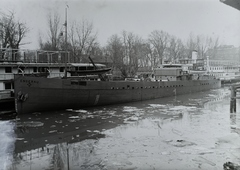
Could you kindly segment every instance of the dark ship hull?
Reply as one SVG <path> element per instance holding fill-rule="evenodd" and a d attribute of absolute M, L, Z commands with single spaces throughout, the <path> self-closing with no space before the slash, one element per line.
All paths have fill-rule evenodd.
<path fill-rule="evenodd" d="M 19 76 L 15 75 L 15 107 L 18 114 L 47 111 L 55 110 L 72 109 L 83 108 L 87 107 L 105 105 L 122 103 L 146 100 L 160 98 L 164 97 L 184 94 L 197 92 L 221 87 L 221 81 L 217 79 L 205 80 L 194 80 L 172 81 L 96 81 L 69 79 L 60 79 L 37 77 Z"/>

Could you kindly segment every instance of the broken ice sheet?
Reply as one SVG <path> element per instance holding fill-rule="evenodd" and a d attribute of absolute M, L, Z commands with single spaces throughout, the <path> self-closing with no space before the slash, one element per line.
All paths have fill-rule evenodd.
<path fill-rule="evenodd" d="M 171 108 L 169 108 L 170 111 L 177 110 L 175 111 L 186 110 L 190 110 L 198 108 L 194 106 L 175 106 Z"/>
<path fill-rule="evenodd" d="M 167 143 L 177 147 L 182 147 L 196 145 L 194 142 L 192 142 L 184 140 L 175 140 L 177 141 L 172 141 Z"/>
<path fill-rule="evenodd" d="M 173 128 L 172 127 L 172 132 L 178 135 L 182 136 L 184 134 L 182 132 Z"/>
<path fill-rule="evenodd" d="M 157 108 L 162 107 L 160 108 L 165 107 L 166 107 L 166 105 L 156 104 L 148 104 L 152 107 Z"/>
<path fill-rule="evenodd" d="M 160 153 L 163 155 L 170 155 L 172 153 L 168 151 L 164 151 Z"/>
<path fill-rule="evenodd" d="M 230 133 L 230 134 L 217 138 L 217 141 L 215 143 L 217 147 L 222 147 L 235 148 L 239 148 L 240 146 L 240 136 L 238 134 L 234 133 Z"/>
<path fill-rule="evenodd" d="M 140 118 L 134 116 L 132 117 L 131 117 L 124 119 L 124 122 L 131 121 L 138 121 L 139 119 Z"/>
<path fill-rule="evenodd" d="M 27 121 L 25 122 L 17 123 L 17 127 L 40 127 L 44 125 L 44 123 L 36 121 Z"/>
<path fill-rule="evenodd" d="M 89 111 L 85 110 L 80 110 L 82 109 L 78 110 L 68 109 L 65 110 L 67 111 L 76 112 L 83 113 L 87 113 Z"/>
<path fill-rule="evenodd" d="M 81 117 L 77 116 L 72 116 L 68 118 L 72 119 L 79 119 Z"/>
<path fill-rule="evenodd" d="M 216 166 L 216 164 L 208 159 L 201 156 L 200 156 L 197 158 L 191 160 L 202 163 L 206 163 L 212 166 Z"/>

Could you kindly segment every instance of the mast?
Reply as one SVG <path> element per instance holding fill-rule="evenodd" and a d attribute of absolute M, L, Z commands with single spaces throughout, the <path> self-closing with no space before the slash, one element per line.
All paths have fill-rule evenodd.
<path fill-rule="evenodd" d="M 67 62 L 68 58 L 67 45 L 67 10 L 68 6 L 66 3 L 65 12 L 65 24 L 64 22 L 65 30 L 65 54 L 66 52 L 65 57 L 65 79 L 67 76 Z"/>
<path fill-rule="evenodd" d="M 97 67 L 89 55 L 89 59 L 94 67 L 95 70 L 97 70 Z M 106 80 L 103 76 L 102 74 L 98 74 L 98 75 L 102 81 L 106 81 Z"/>
<path fill-rule="evenodd" d="M 64 23 L 65 27 L 65 46 L 67 50 L 67 11 L 68 5 L 66 5 L 65 12 L 65 25 Z"/>

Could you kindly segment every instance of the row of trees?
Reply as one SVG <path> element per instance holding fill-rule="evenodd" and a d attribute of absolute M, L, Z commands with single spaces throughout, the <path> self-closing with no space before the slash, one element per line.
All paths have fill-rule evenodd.
<path fill-rule="evenodd" d="M 57 50 L 70 51 L 71 53 L 72 58 L 73 62 L 81 62 L 82 58 L 80 58 L 84 55 L 90 55 L 94 53 L 99 53 L 100 49 L 100 47 L 97 41 L 97 34 L 98 33 L 94 32 L 93 24 L 85 20 L 78 22 L 75 21 L 68 26 L 68 30 L 66 38 L 66 33 L 64 30 L 63 26 L 67 27 L 67 23 L 62 24 L 60 21 L 60 16 L 56 13 L 52 14 L 54 15 L 49 14 L 47 19 L 48 21 L 48 32 L 47 37 L 43 38 L 43 36 L 39 36 L 39 41 L 40 49 L 43 50 Z"/>
<path fill-rule="evenodd" d="M 198 58 L 202 58 L 206 57 L 208 49 L 216 49 L 219 45 L 218 38 L 215 39 L 210 37 L 199 36 L 195 36 L 190 34 L 189 38 L 185 44 L 181 39 L 180 39 L 163 31 L 155 30 L 149 34 L 148 39 L 145 40 L 135 34 L 123 31 L 121 35 L 114 35 L 109 38 L 106 49 L 107 54 L 111 57 L 113 61 L 113 65 L 121 71 L 123 75 L 134 75 L 139 67 L 148 67 L 146 66 L 157 67 L 164 62 L 162 60 L 167 60 L 173 63 L 181 59 L 192 58 L 192 51 L 198 51 Z"/>
<path fill-rule="evenodd" d="M 87 55 L 103 56 L 104 55 L 112 59 L 113 67 L 121 71 L 122 75 L 127 76 L 134 75 L 139 67 L 156 67 L 163 63 L 163 60 L 175 61 L 186 58 L 191 58 L 192 51 L 194 50 L 198 51 L 198 57 L 201 58 L 205 57 L 208 49 L 216 49 L 219 45 L 219 40 L 216 38 L 190 34 L 188 39 L 184 42 L 184 41 L 162 30 L 155 30 L 150 33 L 147 39 L 144 39 L 137 35 L 131 32 L 124 31 L 120 34 L 113 35 L 109 38 L 106 46 L 101 47 L 97 40 L 97 34 L 94 30 L 93 24 L 85 20 L 79 22 L 75 21 L 68 25 L 61 22 L 60 17 L 57 13 L 49 14 L 47 18 L 48 28 L 47 34 L 43 34 L 39 36 L 39 45 L 41 50 L 47 50 L 54 51 L 58 50 L 65 51 L 70 51 L 72 60 L 72 62 L 82 62 L 82 56 Z M 10 47 L 18 50 L 22 40 L 26 35 L 29 30 L 25 24 L 15 20 L 13 12 L 9 15 L 3 15 L 0 21 L 1 31 L 2 47 L 6 48 Z M 68 29 L 67 36 L 64 27 L 66 25 Z"/>
<path fill-rule="evenodd" d="M 162 30 L 155 30 L 150 33 L 147 39 L 144 39 L 137 35 L 131 32 L 124 31 L 120 34 L 113 35 L 109 38 L 106 46 L 101 47 L 97 40 L 97 34 L 94 30 L 93 24 L 85 20 L 78 22 L 75 21 L 68 26 L 67 43 L 64 35 L 64 31 L 61 23 L 59 15 L 55 13 L 54 15 L 48 15 L 48 40 L 43 41 L 41 37 L 39 43 L 42 50 L 66 50 L 71 52 L 72 56 L 73 62 L 81 62 L 84 55 L 104 55 L 111 58 L 112 60 L 113 67 L 121 71 L 122 75 L 126 76 L 130 76 L 135 74 L 139 67 L 156 67 L 163 63 L 163 60 L 175 61 L 186 58 L 191 58 L 192 51 L 194 50 L 198 51 L 198 57 L 201 58 L 205 57 L 208 49 L 215 49 L 219 46 L 219 42 L 218 38 L 208 37 L 201 35 L 196 35 L 190 34 L 186 42 Z M 64 26 L 66 26 L 65 22 Z"/>

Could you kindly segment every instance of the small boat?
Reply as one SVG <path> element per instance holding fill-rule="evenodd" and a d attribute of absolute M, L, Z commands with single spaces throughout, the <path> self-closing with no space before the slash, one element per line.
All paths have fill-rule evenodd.
<path fill-rule="evenodd" d="M 105 68 L 105 65 L 101 64 L 94 65 L 89 63 L 73 63 L 71 64 L 69 69 L 67 69 L 67 72 L 69 72 L 71 76 L 75 76 L 90 75 L 103 74 L 111 70 L 111 68 Z"/>
<path fill-rule="evenodd" d="M 122 103 L 140 101 L 185 94 L 197 92 L 221 87 L 221 81 L 209 75 L 201 74 L 194 75 L 189 73 L 188 71 L 184 71 L 180 65 L 172 66 L 166 66 L 154 69 L 152 74 L 135 81 L 130 80 L 114 81 L 110 79 L 104 79 L 105 75 L 96 71 L 95 72 L 99 78 L 98 79 L 88 78 L 95 75 L 76 76 L 64 78 L 56 78 L 34 77 L 15 75 L 14 79 L 15 89 L 15 108 L 17 113 L 20 114 L 69 109 L 76 109 L 97 106 Z M 84 68 L 79 68 L 80 66 L 75 65 L 79 71 Z M 109 69 L 101 68 L 106 71 Z"/>

